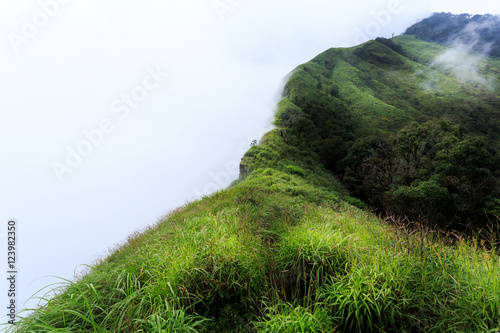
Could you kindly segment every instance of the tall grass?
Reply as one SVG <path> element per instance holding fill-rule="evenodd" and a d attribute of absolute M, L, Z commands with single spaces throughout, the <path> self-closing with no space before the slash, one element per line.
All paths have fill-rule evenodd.
<path fill-rule="evenodd" d="M 280 172 L 254 174 L 274 184 L 266 189 L 258 189 L 253 182 L 244 183 L 186 206 L 143 233 L 131 237 L 129 241 L 75 282 L 65 281 L 64 287 L 42 307 L 9 330 L 19 332 L 196 332 L 200 331 L 329 332 L 494 332 L 500 329 L 500 263 L 493 249 L 477 239 L 458 239 L 453 246 L 440 234 L 423 228 L 403 229 L 352 206 L 320 200 L 321 193 L 296 174 L 287 181 Z"/>

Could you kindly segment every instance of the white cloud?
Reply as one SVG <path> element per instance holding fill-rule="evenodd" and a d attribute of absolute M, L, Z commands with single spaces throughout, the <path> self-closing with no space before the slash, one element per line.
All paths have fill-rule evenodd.
<path fill-rule="evenodd" d="M 500 14 L 500 3 L 488 0 L 466 1 L 446 0 L 441 0 L 437 1 L 433 1 L 430 9 L 434 12 L 450 12 L 456 14 L 466 13 L 473 14 Z"/>

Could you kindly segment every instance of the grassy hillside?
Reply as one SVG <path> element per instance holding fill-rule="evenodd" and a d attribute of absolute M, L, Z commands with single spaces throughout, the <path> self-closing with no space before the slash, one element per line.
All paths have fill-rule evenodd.
<path fill-rule="evenodd" d="M 276 117 L 276 129 L 268 133 L 244 155 L 241 166 L 242 176 L 229 188 L 175 210 L 149 229 L 135 235 L 75 282 L 63 283 L 57 295 L 11 329 L 17 332 L 388 332 L 493 332 L 500 330 L 500 263 L 495 229 L 478 238 L 467 238 L 452 232 L 446 233 L 391 215 L 383 220 L 369 212 L 366 203 L 353 197 L 344 185 L 349 175 L 341 161 L 358 156 L 353 153 L 367 137 L 389 138 L 413 120 L 423 123 L 434 118 L 448 118 L 464 126 L 461 130 L 445 122 L 428 125 L 428 133 L 445 128 L 448 136 L 435 138 L 449 154 L 468 146 L 467 133 L 483 133 L 488 139 L 484 151 L 493 154 L 498 144 L 498 92 L 478 83 L 461 81 L 443 69 L 433 68 L 429 62 L 445 48 L 404 36 L 396 39 L 397 45 L 383 40 L 350 49 L 331 49 L 297 68 L 287 84 Z M 429 81 L 440 88 L 431 90 L 426 88 Z M 488 59 L 490 66 L 498 66 L 496 59 Z M 439 186 L 440 179 L 432 179 Z M 489 72 L 484 74 L 499 79 Z"/>
<path fill-rule="evenodd" d="M 422 41 L 412 36 L 402 36 L 390 40 L 380 38 L 352 48 L 327 50 L 307 63 L 297 67 L 285 87 L 285 95 L 279 106 L 276 122 L 286 143 L 304 151 L 311 152 L 327 169 L 335 174 L 352 193 L 380 211 L 426 219 L 443 227 L 459 228 L 464 224 L 484 225 L 488 220 L 484 212 L 497 215 L 500 210 L 499 201 L 500 93 L 499 59 L 464 53 L 443 46 Z M 414 202 L 412 206 L 401 204 Z"/>
<path fill-rule="evenodd" d="M 343 132 L 346 138 L 374 134 L 389 135 L 410 121 L 421 122 L 439 117 L 461 124 L 471 133 L 481 133 L 490 137 L 495 148 L 499 148 L 500 122 L 498 111 L 500 107 L 500 58 L 484 58 L 477 55 L 469 55 L 467 60 L 475 66 L 469 76 L 459 76 L 463 70 L 462 63 L 446 62 L 447 65 L 434 61 L 449 49 L 440 45 L 422 41 L 413 36 L 400 36 L 389 40 L 371 41 L 361 46 L 344 49 L 330 49 L 319 55 L 306 64 L 297 67 L 293 75 L 286 85 L 286 103 L 282 101 L 281 114 L 292 104 L 309 112 L 311 101 L 324 101 L 335 112 L 337 117 L 349 115 L 348 128 L 349 132 L 345 133 L 346 127 L 345 121 L 337 124 L 339 133 Z M 331 134 L 323 131 L 322 136 Z"/>
<path fill-rule="evenodd" d="M 407 221 L 384 221 L 347 203 L 350 199 L 338 191 L 338 185 L 316 163 L 294 163 L 295 152 L 281 149 L 284 144 L 277 132 L 270 132 L 261 145 L 250 150 L 245 159 L 256 161 L 255 168 L 248 178 L 231 188 L 176 210 L 145 232 L 130 237 L 129 241 L 76 282 L 66 284 L 60 294 L 17 326 L 17 332 L 135 332 L 260 331 L 265 332 L 426 331 L 488 331 L 500 328 L 500 263 L 497 255 L 482 242 L 455 238 L 453 247 L 438 233 L 412 227 Z"/>

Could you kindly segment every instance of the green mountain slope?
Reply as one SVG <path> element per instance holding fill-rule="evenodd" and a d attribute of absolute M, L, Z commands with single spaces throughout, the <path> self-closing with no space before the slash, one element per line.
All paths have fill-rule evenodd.
<path fill-rule="evenodd" d="M 410 120 L 422 121 L 437 117 L 443 117 L 461 124 L 471 131 L 491 135 L 497 144 L 499 133 L 499 122 L 497 110 L 500 104 L 499 95 L 499 73 L 500 59 L 484 59 L 484 63 L 478 63 L 477 82 L 466 77 L 461 78 L 453 75 L 461 69 L 451 63 L 443 67 L 431 62 L 448 49 L 442 46 L 424 42 L 412 36 L 402 36 L 389 40 L 381 39 L 369 42 L 360 47 L 345 49 L 330 49 L 307 63 L 298 67 L 286 87 L 288 94 L 287 99 L 296 104 L 305 106 L 302 101 L 318 100 L 318 96 L 309 96 L 317 92 L 325 94 L 330 100 L 340 103 L 349 110 L 357 122 L 353 135 L 379 134 L 393 133 L 395 128 L 399 128 Z M 476 110 L 482 111 L 475 120 L 471 119 Z"/>
<path fill-rule="evenodd" d="M 435 44 L 422 41 L 412 36 L 402 36 L 390 40 L 381 38 L 353 48 L 328 50 L 296 69 L 285 87 L 285 97 L 280 103 L 276 124 L 281 130 L 285 142 L 304 151 L 312 152 L 325 167 L 336 174 L 353 194 L 366 201 L 381 211 L 425 219 L 446 226 L 456 228 L 465 223 L 480 225 L 486 222 L 485 212 L 498 213 L 498 197 L 500 130 L 499 59 L 464 53 Z"/>
<path fill-rule="evenodd" d="M 377 198 L 378 188 L 364 188 L 358 174 L 372 175 L 374 184 L 383 183 L 384 175 L 388 177 L 394 206 L 406 195 L 414 194 L 413 203 L 430 193 L 429 205 L 434 203 L 433 195 L 442 194 L 435 200 L 463 200 L 477 180 L 491 181 L 488 188 L 497 191 L 495 155 L 498 150 L 498 74 L 492 69 L 499 65 L 497 59 L 485 59 L 477 74 L 486 81 L 458 79 L 453 68 L 440 68 L 432 64 L 433 60 L 448 49 L 404 35 L 392 40 L 379 39 L 351 49 L 331 49 L 296 69 L 288 82 L 276 116 L 276 128 L 264 136 L 242 159 L 241 176 L 230 188 L 179 208 L 142 233 L 136 234 L 74 283 L 64 283 L 56 296 L 11 330 L 19 332 L 301 332 L 493 332 L 500 329 L 500 265 L 497 240 L 494 230 L 480 238 L 465 238 L 456 233 L 444 233 L 392 215 L 382 219 L 364 209 L 367 204 L 351 195 L 364 191 L 364 199 Z M 488 192 L 486 203 L 497 198 L 495 192 Z M 475 187 L 478 201 L 485 184 Z M 458 185 L 465 186 L 458 193 L 450 192 Z"/>

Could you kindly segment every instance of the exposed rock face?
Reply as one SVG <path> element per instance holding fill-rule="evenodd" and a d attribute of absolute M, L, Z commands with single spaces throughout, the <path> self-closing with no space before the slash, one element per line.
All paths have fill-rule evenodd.
<path fill-rule="evenodd" d="M 248 173 L 245 165 L 241 163 L 240 162 L 239 169 L 239 179 L 243 179 L 247 177 Z"/>

